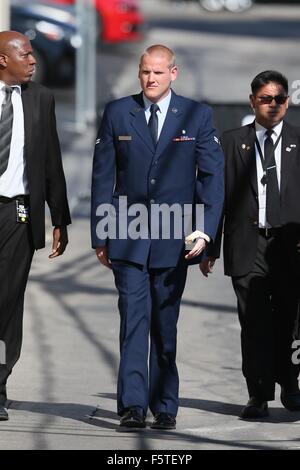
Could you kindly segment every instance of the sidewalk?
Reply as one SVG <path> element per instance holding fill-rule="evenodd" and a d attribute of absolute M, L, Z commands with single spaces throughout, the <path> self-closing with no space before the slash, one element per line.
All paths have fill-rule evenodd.
<path fill-rule="evenodd" d="M 24 339 L 21 357 L 8 384 L 9 408 L 10 421 L 0 423 L 0 449 L 104 449 L 108 450 L 173 449 L 300 449 L 300 413 L 291 413 L 285 410 L 278 400 L 270 404 L 270 417 L 258 422 L 240 421 L 237 416 L 247 399 L 241 368 L 238 322 L 235 307 L 235 301 L 229 279 L 223 277 L 221 262 L 217 265 L 215 274 L 207 280 L 203 278 L 196 266 L 190 269 L 178 327 L 178 363 L 181 380 L 178 425 L 175 431 L 161 432 L 148 428 L 139 432 L 121 433 L 118 427 L 119 419 L 116 413 L 116 379 L 118 363 L 118 328 L 117 297 L 111 272 L 100 265 L 90 247 L 88 209 L 88 202 L 84 197 L 73 204 L 73 222 L 69 233 L 70 241 L 66 254 L 55 260 L 47 260 L 51 245 L 35 254 L 27 292 L 24 320 Z M 75 138 L 72 146 L 63 158 L 69 185 L 76 185 L 79 194 L 88 195 L 91 166 L 92 133 Z"/>
<path fill-rule="evenodd" d="M 282 449 L 299 448 L 299 413 L 288 413 L 277 401 L 271 404 L 271 417 L 256 423 L 238 420 L 237 416 L 247 397 L 240 370 L 239 333 L 232 292 L 228 281 L 222 277 L 220 265 L 214 279 L 206 280 L 201 278 L 197 268 L 191 268 L 182 306 L 179 328 L 178 361 L 181 378 L 180 399 L 181 404 L 176 431 L 164 432 L 147 429 L 140 432 L 119 433 L 115 400 L 118 353 L 118 325 L 117 300 L 111 273 L 100 266 L 89 248 L 88 219 L 77 218 L 71 228 L 69 250 L 62 258 L 52 261 L 47 260 L 49 248 L 36 254 L 29 282 L 25 312 L 23 354 L 8 385 L 10 421 L 0 423 L 0 449 L 126 449 L 130 450 L 151 449 Z"/>

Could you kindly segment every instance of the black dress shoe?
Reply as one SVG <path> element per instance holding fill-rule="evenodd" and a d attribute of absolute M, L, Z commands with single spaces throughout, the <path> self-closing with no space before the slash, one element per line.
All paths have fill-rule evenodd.
<path fill-rule="evenodd" d="M 120 421 L 120 426 L 124 427 L 133 428 L 143 428 L 146 426 L 144 414 L 143 410 L 141 407 L 135 406 L 137 407 L 131 407 L 125 411 Z"/>
<path fill-rule="evenodd" d="M 242 410 L 240 414 L 240 418 L 243 419 L 250 419 L 263 418 L 269 416 L 268 405 L 267 401 L 261 401 L 254 397 L 251 397 L 248 402 L 247 404 Z"/>
<path fill-rule="evenodd" d="M 282 403 L 285 408 L 291 411 L 300 411 L 300 391 L 289 393 L 282 389 L 280 397 Z"/>
<path fill-rule="evenodd" d="M 9 419 L 8 413 L 5 407 L 1 405 L 0 406 L 0 421 L 4 421 Z"/>
<path fill-rule="evenodd" d="M 154 420 L 150 427 L 153 429 L 175 429 L 176 427 L 176 420 L 174 416 L 170 414 L 162 412 L 155 414 Z"/>

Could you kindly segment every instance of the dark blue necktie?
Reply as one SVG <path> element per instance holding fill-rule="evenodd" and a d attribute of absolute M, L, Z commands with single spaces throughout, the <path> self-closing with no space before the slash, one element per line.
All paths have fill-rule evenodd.
<path fill-rule="evenodd" d="M 148 120 L 148 125 L 150 132 L 154 145 L 155 146 L 156 146 L 158 138 L 158 120 L 157 111 L 159 110 L 159 106 L 156 104 L 152 104 L 150 108 L 151 115 L 149 121 Z"/>
<path fill-rule="evenodd" d="M 13 114 L 13 107 L 11 97 L 13 89 L 9 86 L 5 86 L 4 89 L 5 94 L 5 98 L 3 102 L 2 107 L 0 122 L 0 176 L 6 171 L 8 164 L 12 134 Z"/>
<path fill-rule="evenodd" d="M 264 153 L 266 172 L 266 219 L 269 224 L 273 227 L 277 227 L 281 226 L 280 207 L 280 196 L 276 168 L 274 144 L 271 136 L 274 130 L 270 129 L 265 132 L 266 138 L 264 145 Z"/>

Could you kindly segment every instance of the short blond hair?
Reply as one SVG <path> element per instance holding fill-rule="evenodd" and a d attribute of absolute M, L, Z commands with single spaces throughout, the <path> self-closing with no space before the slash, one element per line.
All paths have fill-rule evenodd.
<path fill-rule="evenodd" d="M 147 48 L 142 55 L 140 59 L 140 66 L 145 56 L 150 55 L 165 56 L 167 57 L 169 61 L 169 65 L 168 66 L 171 70 L 175 65 L 175 55 L 173 51 L 169 48 L 168 47 L 163 45 L 158 44 L 156 45 L 152 45 Z"/>

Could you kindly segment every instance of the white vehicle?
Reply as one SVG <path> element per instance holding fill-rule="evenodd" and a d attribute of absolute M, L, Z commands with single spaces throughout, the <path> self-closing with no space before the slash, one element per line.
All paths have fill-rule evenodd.
<path fill-rule="evenodd" d="M 200 5 L 206 10 L 209 11 L 220 11 L 224 9 L 225 9 L 232 12 L 241 12 L 246 10 L 250 8 L 254 4 L 253 0 L 198 0 Z"/>

